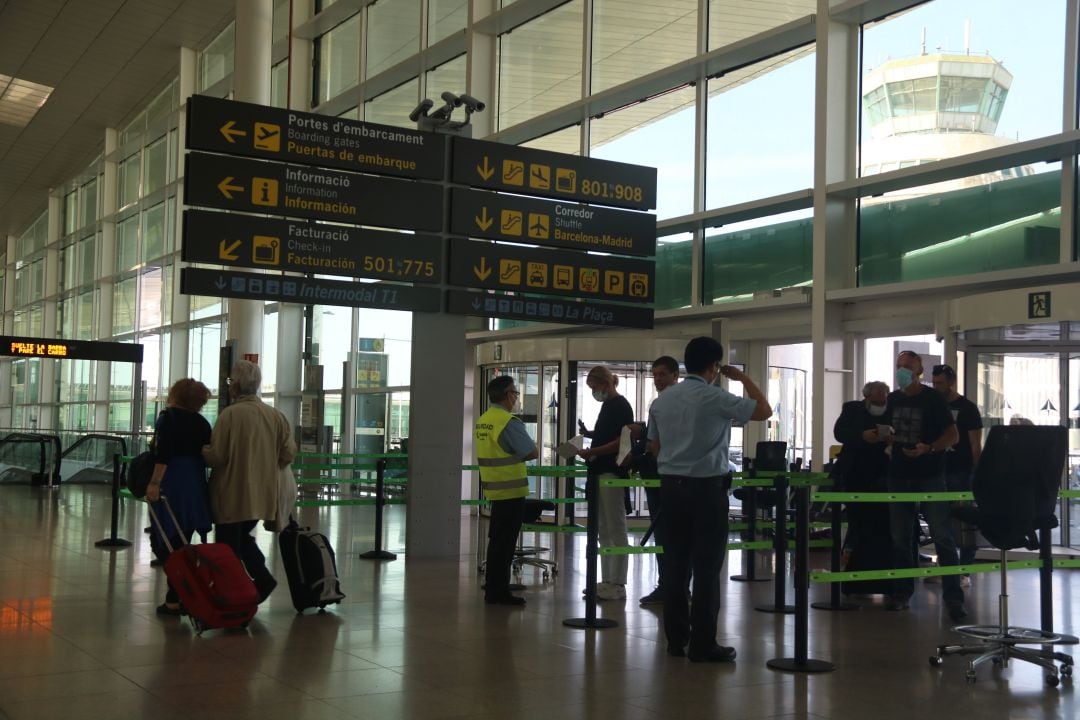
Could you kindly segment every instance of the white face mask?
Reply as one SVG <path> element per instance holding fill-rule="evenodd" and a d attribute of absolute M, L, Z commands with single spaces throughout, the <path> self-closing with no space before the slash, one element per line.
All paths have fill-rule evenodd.
<path fill-rule="evenodd" d="M 601 403 L 607 400 L 608 396 L 606 392 L 593 390 L 592 395 L 593 399 Z"/>
<path fill-rule="evenodd" d="M 885 414 L 886 406 L 881 406 L 870 404 L 868 408 L 869 413 L 874 417 L 879 417 Z"/>

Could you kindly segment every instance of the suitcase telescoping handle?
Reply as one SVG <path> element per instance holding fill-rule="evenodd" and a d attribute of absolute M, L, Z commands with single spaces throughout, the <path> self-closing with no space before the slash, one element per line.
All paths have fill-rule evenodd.
<path fill-rule="evenodd" d="M 147 504 L 152 522 L 156 525 L 167 548 L 170 553 L 175 551 L 164 528 L 160 519 L 155 511 L 154 504 L 147 501 Z M 182 541 L 181 546 L 188 544 L 189 541 L 179 523 L 165 495 L 160 495 L 160 502 L 165 508 L 169 515 L 179 536 Z"/>

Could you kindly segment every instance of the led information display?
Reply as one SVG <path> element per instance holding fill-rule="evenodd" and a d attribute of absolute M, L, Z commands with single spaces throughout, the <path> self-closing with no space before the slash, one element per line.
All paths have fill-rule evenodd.
<path fill-rule="evenodd" d="M 443 191 L 439 185 L 393 178 L 383 178 L 324 169 L 189 152 L 186 157 L 185 201 L 189 204 L 223 209 L 424 231 L 440 231 L 443 214 Z"/>
<path fill-rule="evenodd" d="M 426 283 L 440 283 L 443 273 L 442 240 L 436 235 L 409 234 L 290 220 L 187 209 L 184 213 L 182 255 L 184 261 L 244 267 Z"/>
<path fill-rule="evenodd" d="M 656 253 L 656 217 L 652 214 L 584 205 L 576 203 L 547 201 L 490 192 L 455 188 L 451 193 L 451 232 L 468 236 L 628 255 L 651 256 Z"/>
<path fill-rule="evenodd" d="M 542 248 L 531 248 L 462 239 L 452 239 L 450 255 L 450 284 L 462 286 L 544 294 L 566 295 L 629 302 L 651 302 L 653 298 L 654 264 L 651 260 L 624 258 Z"/>
<path fill-rule="evenodd" d="M 35 338 L 29 337 L 0 336 L 0 355 L 20 357 L 34 357 L 60 359 L 79 359 L 139 363 L 143 362 L 143 346 L 139 344 Z"/>
<path fill-rule="evenodd" d="M 187 105 L 187 148 L 370 173 L 417 179 L 443 179 L 445 136 L 436 134 L 302 112 L 196 95 L 190 98 Z"/>
<path fill-rule="evenodd" d="M 436 287 L 365 283 L 265 274 L 192 268 L 181 268 L 181 292 L 185 294 L 307 304 L 319 304 L 382 309 L 430 312 L 440 312 L 440 290 Z"/>
<path fill-rule="evenodd" d="M 606 304 L 602 303 L 565 301 L 552 298 L 537 298 L 468 292 L 464 290 L 447 290 L 447 311 L 456 314 L 558 323 L 640 328 L 653 328 L 653 312 L 650 308 Z"/>
<path fill-rule="evenodd" d="M 503 190 L 516 193 L 637 209 L 651 209 L 656 207 L 657 172 L 655 168 L 557 153 L 492 142 L 457 137 L 452 140 L 452 181 L 476 187 Z"/>

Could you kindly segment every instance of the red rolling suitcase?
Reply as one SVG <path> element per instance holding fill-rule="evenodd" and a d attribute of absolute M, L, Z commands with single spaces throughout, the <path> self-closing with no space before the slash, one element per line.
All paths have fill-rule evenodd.
<path fill-rule="evenodd" d="M 180 531 L 182 545 L 174 549 L 167 537 L 163 539 L 170 553 L 164 564 L 165 573 L 176 590 L 197 634 L 206 629 L 246 627 L 257 611 L 258 595 L 254 583 L 232 548 L 222 543 L 191 545 Z M 161 500 L 176 528 L 180 526 L 165 496 Z M 153 506 L 148 504 L 153 522 L 162 527 Z"/>

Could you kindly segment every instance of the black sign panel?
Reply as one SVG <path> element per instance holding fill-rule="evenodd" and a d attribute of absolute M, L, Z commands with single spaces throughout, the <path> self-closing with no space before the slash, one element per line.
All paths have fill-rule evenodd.
<path fill-rule="evenodd" d="M 383 309 L 431 312 L 440 312 L 440 290 L 435 287 L 417 287 L 379 283 L 366 283 L 307 278 L 303 277 L 190 268 L 182 268 L 181 273 L 181 292 L 185 294 L 307 304 L 318 304 Z"/>
<path fill-rule="evenodd" d="M 447 312 L 456 314 L 558 323 L 640 328 L 653 328 L 653 310 L 641 307 L 605 304 L 601 303 L 564 301 L 551 298 L 541 298 L 475 293 L 462 290 L 448 290 L 447 295 Z"/>
<path fill-rule="evenodd" d="M 442 180 L 443 176 L 445 136 L 400 128 L 203 96 L 191 96 L 187 105 L 186 148 L 410 178 Z"/>
<path fill-rule="evenodd" d="M 570 155 L 466 138 L 454 138 L 452 142 L 452 180 L 457 183 L 524 194 L 639 209 L 656 208 L 657 172 L 655 168 Z"/>
<path fill-rule="evenodd" d="M 184 214 L 182 256 L 183 261 L 276 270 L 429 283 L 439 283 L 443 275 L 442 242 L 438 236 L 363 229 L 353 227 L 188 209 Z"/>
<path fill-rule="evenodd" d="M 546 201 L 490 192 L 455 188 L 451 192 L 451 232 L 463 235 L 533 244 L 632 255 L 653 256 L 656 248 L 656 218 L 653 214 L 605 208 L 574 203 Z"/>
<path fill-rule="evenodd" d="M 185 199 L 188 204 L 235 210 L 416 230 L 440 231 L 443 214 L 443 193 L 440 185 L 392 178 L 382 178 L 316 168 L 190 152 L 186 157 Z"/>
<path fill-rule="evenodd" d="M 0 355 L 19 357 L 34 357 L 58 359 L 77 359 L 111 361 L 131 363 L 142 363 L 144 347 L 140 344 L 38 338 L 30 337 L 0 336 Z"/>
<path fill-rule="evenodd" d="M 557 250 L 529 248 L 479 241 L 452 239 L 450 258 L 450 284 L 531 293 L 564 295 L 630 302 L 649 302 L 653 299 L 654 265 L 652 260 L 633 259 Z"/>

